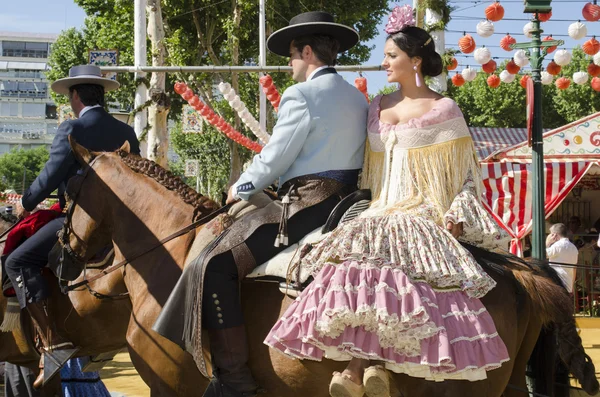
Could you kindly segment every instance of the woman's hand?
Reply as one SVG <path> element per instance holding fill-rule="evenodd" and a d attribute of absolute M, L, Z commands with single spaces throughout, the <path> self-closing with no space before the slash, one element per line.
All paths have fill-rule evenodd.
<path fill-rule="evenodd" d="M 463 233 L 463 223 L 461 222 L 457 224 L 455 224 L 452 222 L 448 222 L 447 225 L 447 230 L 451 233 L 454 238 L 456 238 L 460 237 Z"/>

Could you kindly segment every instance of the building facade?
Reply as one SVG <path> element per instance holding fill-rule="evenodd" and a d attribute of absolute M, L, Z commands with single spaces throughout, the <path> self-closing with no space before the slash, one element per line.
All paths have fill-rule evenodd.
<path fill-rule="evenodd" d="M 49 84 L 45 76 L 51 44 L 56 40 L 57 35 L 47 34 L 4 32 L 0 32 L 0 155 L 5 153 L 16 147 L 27 148 L 35 148 L 41 146 L 50 146 L 58 128 L 56 107 L 51 98 Z"/>

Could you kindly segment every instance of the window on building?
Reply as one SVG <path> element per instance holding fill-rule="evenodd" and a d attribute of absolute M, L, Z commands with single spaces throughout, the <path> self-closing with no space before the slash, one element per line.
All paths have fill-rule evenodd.
<path fill-rule="evenodd" d="M 27 118 L 45 118 L 46 114 L 46 104 L 40 103 L 42 104 L 36 103 L 22 103 L 22 117 Z"/>
<path fill-rule="evenodd" d="M 47 58 L 48 54 L 48 42 L 33 42 L 11 41 L 2 41 L 2 56 L 9 57 L 17 57 L 40 58 Z"/>
<path fill-rule="evenodd" d="M 46 114 L 46 119 L 57 119 L 57 106 L 53 104 L 46 104 L 45 110 Z"/>

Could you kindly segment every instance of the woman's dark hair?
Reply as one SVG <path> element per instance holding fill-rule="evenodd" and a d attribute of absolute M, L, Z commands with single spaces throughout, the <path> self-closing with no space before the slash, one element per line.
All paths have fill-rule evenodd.
<path fill-rule="evenodd" d="M 392 39 L 395 45 L 410 57 L 418 57 L 422 58 L 421 69 L 423 76 L 435 77 L 442 73 L 443 67 L 442 57 L 435 51 L 435 44 L 432 37 L 425 30 L 413 26 L 405 27 L 402 31 L 387 36 L 387 40 Z"/>
<path fill-rule="evenodd" d="M 104 96 L 105 92 L 103 87 L 99 85 L 93 84 L 78 84 L 70 87 L 69 90 L 71 96 L 72 92 L 76 90 L 82 103 L 86 106 L 92 106 L 96 105 L 105 106 L 105 100 Z"/>

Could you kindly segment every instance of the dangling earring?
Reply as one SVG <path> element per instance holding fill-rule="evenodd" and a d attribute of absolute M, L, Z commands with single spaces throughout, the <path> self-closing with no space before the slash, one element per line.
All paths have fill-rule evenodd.
<path fill-rule="evenodd" d="M 417 87 L 421 87 L 422 85 L 421 79 L 418 72 L 416 64 L 413 68 L 415 72 L 415 76 L 416 84 Z"/>

